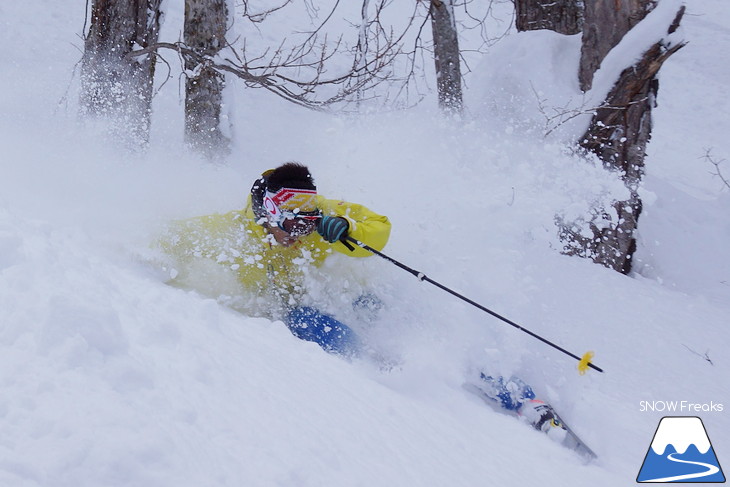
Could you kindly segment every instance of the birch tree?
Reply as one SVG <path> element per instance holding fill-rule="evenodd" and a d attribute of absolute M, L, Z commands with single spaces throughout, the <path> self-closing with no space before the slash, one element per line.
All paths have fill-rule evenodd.
<path fill-rule="evenodd" d="M 224 74 L 215 68 L 211 62 L 226 45 L 226 34 L 228 22 L 227 0 L 185 0 L 184 45 L 199 57 L 185 56 L 186 91 L 185 104 L 185 140 L 194 149 L 211 158 L 215 158 L 228 152 L 229 141 L 221 129 L 221 115 L 225 82 Z"/>
<path fill-rule="evenodd" d="M 81 74 L 80 110 L 83 117 L 104 119 L 110 123 L 112 133 L 131 147 L 142 147 L 149 141 L 151 107 L 156 57 L 153 53 L 129 57 L 134 50 L 157 44 L 161 19 L 161 0 L 94 0 L 91 5 L 90 26 L 85 38 Z"/>
<path fill-rule="evenodd" d="M 460 114 L 463 108 L 463 101 L 461 81 L 460 54 L 457 29 L 454 13 L 454 0 L 431 0 L 430 7 L 430 13 L 432 28 L 434 58 L 435 64 L 439 106 L 445 113 Z"/>

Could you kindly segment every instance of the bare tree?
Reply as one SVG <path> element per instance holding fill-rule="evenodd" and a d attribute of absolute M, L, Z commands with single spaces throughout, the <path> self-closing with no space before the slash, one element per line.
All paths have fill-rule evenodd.
<path fill-rule="evenodd" d="M 589 128 L 577 144 L 584 150 L 596 154 L 606 168 L 620 174 L 629 194 L 627 199 L 617 201 L 609 208 L 598 205 L 592 209 L 590 220 L 566 222 L 558 216 L 557 221 L 565 253 L 586 257 L 622 273 L 630 273 L 636 245 L 635 233 L 643 206 L 638 191 L 644 168 L 645 150 L 651 136 L 651 113 L 658 90 L 657 74 L 662 65 L 671 55 L 682 47 L 682 43 L 673 44 L 664 37 L 644 53 L 640 60 L 623 71 L 601 106 L 590 110 L 593 116 Z M 515 0 L 518 30 L 549 29 L 572 34 L 583 23 L 581 59 L 578 75 L 582 90 L 586 91 L 591 88 L 594 74 L 610 50 L 656 6 L 656 0 L 595 0 L 586 2 L 583 14 L 583 0 L 560 0 L 553 2 L 538 0 Z M 585 113 L 585 109 L 557 109 L 551 116 L 538 98 L 541 112 L 546 116 L 548 133 L 565 121 Z M 684 12 L 683 6 L 666 32 L 671 35 L 678 27 Z"/>
<path fill-rule="evenodd" d="M 550 30 L 567 35 L 572 35 L 580 33 L 583 27 L 584 0 L 514 0 L 515 5 L 516 27 L 518 31 L 545 30 Z"/>
<path fill-rule="evenodd" d="M 430 0 L 430 13 L 432 26 L 434 57 L 436 72 L 439 107 L 447 113 L 460 114 L 463 108 L 463 100 L 461 82 L 460 55 L 453 0 Z"/>
<path fill-rule="evenodd" d="M 225 81 L 224 74 L 215 68 L 210 62 L 226 45 L 226 34 L 228 22 L 227 0 L 185 0 L 184 45 L 199 56 L 185 56 L 186 91 L 185 106 L 185 139 L 190 146 L 209 157 L 214 158 L 228 152 L 229 139 L 221 132 L 221 110 Z"/>
<path fill-rule="evenodd" d="M 353 70 L 359 73 L 358 77 L 363 76 L 362 69 L 366 61 L 370 44 L 370 41 L 368 33 L 372 24 L 369 18 L 370 4 L 371 4 L 370 0 L 362 0 L 360 24 L 358 34 L 358 40 L 354 51 Z M 356 95 L 358 103 L 360 103 L 364 96 L 363 91 L 358 91 Z"/>
<path fill-rule="evenodd" d="M 156 61 L 155 54 L 148 52 L 132 60 L 127 55 L 137 48 L 145 48 L 157 43 L 161 19 L 161 0 L 93 0 L 91 8 L 90 26 L 85 42 L 82 64 L 82 86 L 80 98 L 80 112 L 87 117 L 101 117 L 109 120 L 116 135 L 133 147 L 144 145 L 149 139 L 149 134 L 154 73 Z"/>
<path fill-rule="evenodd" d="M 629 192 L 629 199 L 614 202 L 613 208 L 595 208 L 593 221 L 588 222 L 590 235 L 586 236 L 567 225 L 562 226 L 562 236 L 566 246 L 566 252 L 583 255 L 622 273 L 631 272 L 633 254 L 636 248 L 635 233 L 642 207 L 638 189 L 644 170 L 645 151 L 651 135 L 652 124 L 651 115 L 658 89 L 657 75 L 664 62 L 672 55 L 683 47 L 685 43 L 673 43 L 665 38 L 656 43 L 645 52 L 639 61 L 623 70 L 603 105 L 596 110 L 589 127 L 579 144 L 586 150 L 597 155 L 605 167 L 620 174 Z M 681 7 L 666 33 L 671 34 L 678 28 L 685 9 Z"/>
<path fill-rule="evenodd" d="M 339 0 L 317 3 L 309 1 L 280 0 L 263 5 L 249 0 L 243 0 L 236 5 L 236 13 L 258 36 L 291 9 L 306 7 L 304 23 L 311 18 L 310 26 L 295 31 L 277 45 L 268 44 L 257 47 L 250 38 L 227 39 L 227 44 L 211 51 L 193 43 L 188 37 L 178 42 L 159 42 L 134 51 L 128 56 L 133 57 L 173 50 L 185 61 L 187 74 L 197 79 L 203 71 L 234 75 L 250 87 L 263 88 L 289 101 L 311 109 L 322 110 L 337 106 L 337 110 L 346 110 L 348 104 L 362 105 L 368 99 L 385 106 L 410 106 L 424 98 L 429 82 L 424 78 L 426 53 L 433 55 L 437 73 L 436 85 L 440 106 L 446 110 L 459 113 L 462 108 L 462 66 L 466 66 L 460 52 L 458 28 L 480 28 L 484 47 L 492 42 L 486 38 L 485 20 L 492 17 L 492 0 L 485 5 L 473 1 L 461 2 L 454 0 L 415 0 L 410 16 L 399 15 L 395 22 L 389 22 L 392 0 L 360 0 L 360 18 L 349 19 L 354 29 L 347 31 L 329 25 L 331 20 L 345 18 L 353 12 L 338 17 L 339 10 L 346 3 Z M 457 8 L 463 10 L 464 19 L 458 23 L 454 14 Z M 204 4 L 203 0 L 185 0 L 191 5 Z M 433 34 L 430 39 L 425 28 L 430 22 Z M 210 33 L 207 38 L 212 41 L 217 35 Z M 204 0 L 216 4 L 217 0 Z M 329 10 L 322 7 L 330 4 Z"/>

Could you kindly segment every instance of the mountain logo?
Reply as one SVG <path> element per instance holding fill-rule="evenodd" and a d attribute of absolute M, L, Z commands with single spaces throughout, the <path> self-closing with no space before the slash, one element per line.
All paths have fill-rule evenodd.
<path fill-rule="evenodd" d="M 704 483 L 722 483 L 726 480 L 704 426 L 700 417 L 664 417 L 660 421 L 636 480 L 639 483 L 699 482 Z"/>

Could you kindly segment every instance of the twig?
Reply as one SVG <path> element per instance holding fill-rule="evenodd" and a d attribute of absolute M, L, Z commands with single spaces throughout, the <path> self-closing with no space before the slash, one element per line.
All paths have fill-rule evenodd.
<path fill-rule="evenodd" d="M 726 159 L 716 160 L 711 153 L 711 149 L 705 149 L 705 155 L 701 157 L 712 164 L 715 168 L 715 172 L 711 174 L 720 178 L 723 183 L 726 187 L 730 188 L 730 181 L 723 175 L 721 171 L 720 166 Z"/>
<path fill-rule="evenodd" d="M 706 361 L 710 363 L 710 365 L 714 365 L 713 361 L 709 358 L 709 350 L 704 353 L 706 354 L 703 355 L 693 350 L 687 346 L 683 345 L 687 350 L 696 355 L 702 358 Z"/>

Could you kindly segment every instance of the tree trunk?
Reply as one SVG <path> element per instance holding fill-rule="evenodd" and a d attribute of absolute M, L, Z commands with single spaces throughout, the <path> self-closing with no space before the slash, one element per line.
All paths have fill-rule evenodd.
<path fill-rule="evenodd" d="M 229 140 L 221 131 L 221 116 L 223 93 L 225 82 L 224 76 L 205 63 L 197 63 L 186 55 L 185 60 L 186 75 L 185 128 L 186 143 L 208 157 L 215 158 L 227 153 Z M 227 0 L 185 0 L 184 43 L 198 54 L 212 58 L 226 45 L 226 34 L 228 17 Z"/>
<path fill-rule="evenodd" d="M 439 106 L 445 113 L 460 114 L 463 107 L 460 66 L 460 55 L 453 4 L 453 0 L 431 0 L 430 9 L 434 47 L 434 56 L 436 71 Z"/>
<path fill-rule="evenodd" d="M 584 0 L 515 0 L 516 20 L 516 27 L 518 31 L 544 30 L 551 30 L 566 35 L 573 35 L 582 32 Z"/>
<path fill-rule="evenodd" d="M 633 253 L 636 248 L 635 234 L 642 206 L 637 190 L 644 172 L 645 149 L 650 139 L 652 126 L 651 115 L 658 89 L 657 75 L 663 63 L 685 44 L 668 45 L 660 41 L 647 50 L 637 63 L 625 69 L 609 94 L 603 106 L 597 110 L 586 133 L 581 139 L 580 146 L 597 155 L 609 170 L 619 171 L 629 192 L 629 199 L 622 201 L 617 201 L 611 210 L 598 209 L 594 219 L 589 225 L 592 238 L 586 238 L 579 232 L 563 227 L 561 235 L 566 243 L 567 253 L 575 253 L 590 257 L 596 262 L 626 274 L 631 271 Z M 670 34 L 677 29 L 684 12 L 682 6 L 669 29 Z"/>
<path fill-rule="evenodd" d="M 91 25 L 86 39 L 82 66 L 80 108 L 82 115 L 90 117 L 103 117 L 111 120 L 113 133 L 132 146 L 145 145 L 149 139 L 152 94 L 156 59 L 154 53 L 132 58 L 127 55 L 135 49 L 146 47 L 157 42 L 161 20 L 161 0 L 93 0 L 91 12 Z"/>
<path fill-rule="evenodd" d="M 637 24 L 656 6 L 657 0 L 585 0 L 585 7 L 579 77 L 580 88 L 585 92 L 591 89 L 594 74 L 600 67 L 603 60 L 610 50 L 617 45 L 626 33 Z"/>

